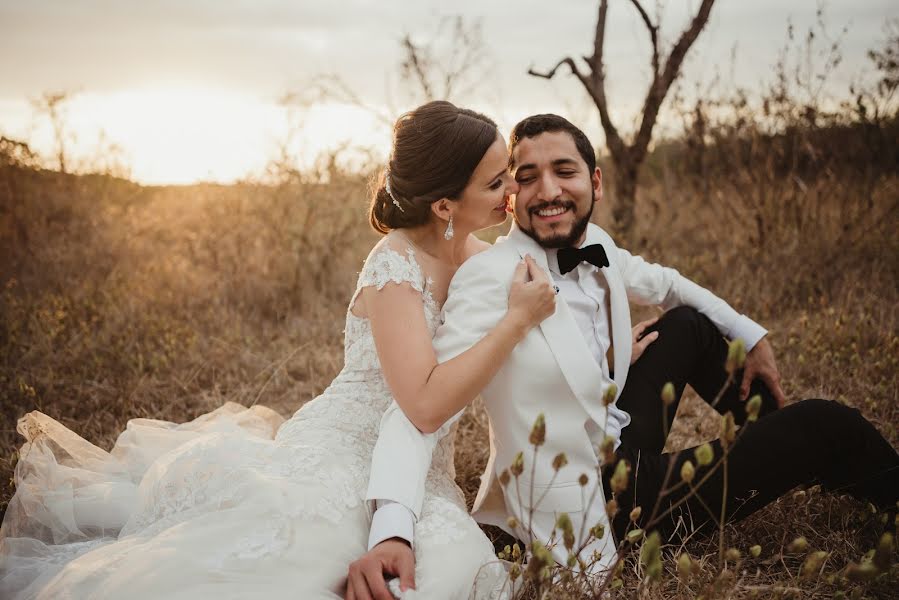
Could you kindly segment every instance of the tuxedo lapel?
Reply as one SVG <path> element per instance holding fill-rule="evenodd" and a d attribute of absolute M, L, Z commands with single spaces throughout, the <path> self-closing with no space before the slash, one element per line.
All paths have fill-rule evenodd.
<path fill-rule="evenodd" d="M 540 323 L 540 329 L 550 348 L 567 383 L 587 413 L 598 423 L 605 423 L 605 409 L 601 401 L 603 390 L 604 377 L 601 368 L 594 359 L 565 301 L 557 301 L 555 313 Z M 545 250 L 532 239 L 513 225 L 509 235 L 508 242 L 514 243 L 522 257 L 529 253 L 541 268 L 548 272 L 548 267 Z"/>

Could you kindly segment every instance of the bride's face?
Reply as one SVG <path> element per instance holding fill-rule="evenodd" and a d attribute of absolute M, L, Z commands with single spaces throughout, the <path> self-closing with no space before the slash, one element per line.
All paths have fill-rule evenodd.
<path fill-rule="evenodd" d="M 494 143 L 490 146 L 473 173 L 459 200 L 455 202 L 453 215 L 454 227 L 465 230 L 474 231 L 501 223 L 506 219 L 510 195 L 518 192 L 518 185 L 508 171 L 508 155 L 504 139 L 498 134 Z"/>

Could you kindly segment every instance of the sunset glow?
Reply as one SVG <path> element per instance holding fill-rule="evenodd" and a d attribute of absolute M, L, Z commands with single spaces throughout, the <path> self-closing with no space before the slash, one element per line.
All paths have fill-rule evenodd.
<path fill-rule="evenodd" d="M 173 184 L 209 181 L 229 182 L 260 174 L 286 137 L 289 129 L 285 108 L 273 100 L 227 90 L 156 87 L 103 94 L 77 93 L 67 108 L 66 117 L 72 137 L 69 148 L 75 164 L 90 168 L 101 152 L 100 131 L 105 133 L 105 143 L 118 145 L 134 179 L 144 184 Z M 309 164 L 320 153 L 347 141 L 374 147 L 388 145 L 390 136 L 361 108 L 333 103 L 317 104 L 303 113 L 293 151 L 301 163 Z M 47 120 L 30 115 L 23 120 L 28 123 L 34 148 L 44 154 L 52 155 L 53 139 Z M 29 107 L 23 106 L 18 109 L 27 115 Z"/>

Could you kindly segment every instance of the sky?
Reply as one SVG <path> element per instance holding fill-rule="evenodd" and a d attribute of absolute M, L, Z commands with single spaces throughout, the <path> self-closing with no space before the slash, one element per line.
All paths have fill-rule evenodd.
<path fill-rule="evenodd" d="M 458 15 L 482 27 L 486 59 L 468 94 L 454 101 L 489 113 L 506 133 L 518 119 L 537 112 L 557 112 L 582 125 L 597 145 L 603 143 L 598 118 L 578 83 L 565 73 L 550 82 L 526 75 L 528 67 L 549 68 L 564 56 L 581 56 L 591 50 L 598 0 L 456 0 L 452 2 L 425 0 L 231 0 L 0 0 L 0 134 L 24 141 L 45 155 L 52 151 L 52 134 L 45 118 L 36 113 L 31 101 L 47 91 L 67 90 L 74 93 L 65 107 L 73 162 L 90 168 L 116 144 L 135 181 L 153 184 L 217 181 L 226 183 L 262 173 L 296 123 L 295 153 L 305 165 L 326 149 L 343 145 L 368 147 L 379 157 L 389 153 L 390 130 L 374 113 L 396 116 L 413 101 L 399 94 L 401 37 L 408 32 L 419 44 L 435 37 L 440 20 Z M 871 69 L 864 53 L 885 39 L 884 22 L 899 18 L 899 4 L 892 0 L 718 0 L 705 30 L 691 50 L 684 67 L 685 90 L 704 90 L 717 77 L 725 84 L 757 89 L 771 79 L 772 68 L 785 41 L 788 19 L 800 33 L 814 23 L 818 6 L 823 6 L 829 37 L 839 40 L 844 59 L 827 83 L 838 94 Z M 628 0 L 611 0 L 606 35 L 608 91 L 613 117 L 621 130 L 631 130 L 649 79 L 649 36 Z M 318 101 L 290 119 L 279 101 L 288 92 L 311 98 L 312 84 L 323 75 L 336 75 L 353 89 L 364 106 L 333 100 Z M 662 38 L 668 48 L 700 4 L 699 0 L 670 0 L 662 3 Z M 658 3 L 644 0 L 652 15 Z"/>

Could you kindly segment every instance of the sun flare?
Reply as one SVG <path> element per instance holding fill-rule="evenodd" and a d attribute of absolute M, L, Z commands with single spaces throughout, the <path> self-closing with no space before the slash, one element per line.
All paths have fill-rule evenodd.
<path fill-rule="evenodd" d="M 279 146 L 288 136 L 289 123 L 286 109 L 272 99 L 226 90 L 177 87 L 157 87 L 105 93 L 83 93 L 75 95 L 66 108 L 66 121 L 71 137 L 67 146 L 74 163 L 90 170 L 105 152 L 98 143 L 101 130 L 106 143 L 118 146 L 133 179 L 143 184 L 185 184 L 203 181 L 228 183 L 263 172 L 267 163 L 276 156 Z M 387 148 L 390 134 L 364 109 L 339 103 L 321 103 L 304 109 L 295 122 L 297 130 L 291 151 L 301 165 L 310 165 L 319 154 L 347 142 L 355 146 Z M 53 139 L 47 119 L 32 118 L 34 148 L 49 157 L 53 154 Z"/>

